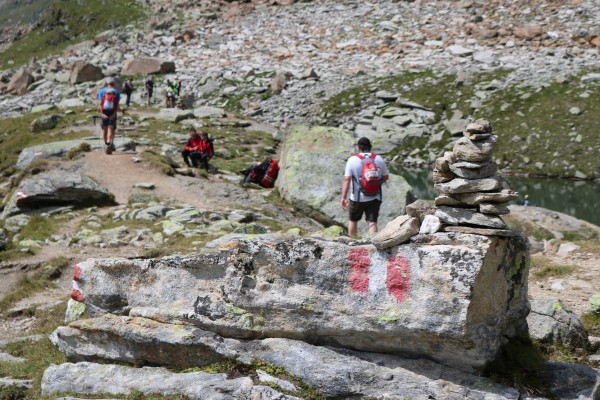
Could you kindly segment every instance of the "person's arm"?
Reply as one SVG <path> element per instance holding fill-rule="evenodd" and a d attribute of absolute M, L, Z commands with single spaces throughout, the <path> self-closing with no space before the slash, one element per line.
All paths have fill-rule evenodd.
<path fill-rule="evenodd" d="M 342 187 L 341 202 L 340 201 L 341 207 L 345 210 L 346 210 L 348 206 L 348 200 L 347 198 L 350 186 L 351 178 L 353 177 L 349 176 L 344 176 Z"/>

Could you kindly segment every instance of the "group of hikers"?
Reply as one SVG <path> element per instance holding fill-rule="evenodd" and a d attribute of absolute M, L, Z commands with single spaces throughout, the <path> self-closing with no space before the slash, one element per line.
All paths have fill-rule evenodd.
<path fill-rule="evenodd" d="M 347 160 L 344 173 L 340 205 L 349 214 L 348 234 L 353 237 L 357 235 L 357 225 L 364 215 L 368 225 L 369 233 L 376 233 L 378 229 L 377 224 L 382 198 L 382 186 L 389 178 L 389 172 L 383 158 L 371 152 L 372 145 L 368 138 L 364 137 L 357 141 L 358 152 Z M 106 81 L 106 85 L 98 94 L 99 104 L 98 108 L 102 119 L 101 124 L 103 135 L 105 153 L 110 154 L 115 151 L 114 140 L 117 127 L 117 115 L 119 111 L 126 113 L 120 106 L 120 93 L 115 87 L 115 81 L 112 77 Z M 214 148 L 213 141 L 205 130 L 199 133 L 194 128 L 190 128 L 190 136 L 181 154 L 185 163 L 188 167 L 202 168 L 209 172 L 209 160 L 214 156 Z M 267 188 L 272 187 L 279 171 L 277 161 L 269 157 L 261 163 L 253 165 L 238 172 L 243 175 L 242 182 L 254 183 Z M 181 89 L 181 81 L 177 80 L 172 81 L 166 80 L 166 107 L 173 107 Z M 131 93 L 134 89 L 133 84 L 129 78 L 124 85 L 124 91 L 127 97 L 126 103 L 129 107 Z M 146 87 L 148 94 L 148 103 L 150 105 L 154 87 L 153 79 L 150 75 L 146 81 Z"/>

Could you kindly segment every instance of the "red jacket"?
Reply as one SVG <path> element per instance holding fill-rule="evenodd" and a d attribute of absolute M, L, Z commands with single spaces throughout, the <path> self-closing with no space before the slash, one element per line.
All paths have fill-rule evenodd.
<path fill-rule="evenodd" d="M 185 150 L 191 151 L 195 151 L 202 154 L 206 154 L 209 156 L 213 155 L 211 147 L 209 141 L 205 141 L 198 137 L 194 137 L 189 139 L 187 143 L 184 147 Z"/>

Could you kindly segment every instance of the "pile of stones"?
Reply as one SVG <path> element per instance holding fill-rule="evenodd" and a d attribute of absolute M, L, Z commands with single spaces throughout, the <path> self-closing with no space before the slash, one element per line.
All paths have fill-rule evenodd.
<path fill-rule="evenodd" d="M 433 177 L 436 191 L 442 194 L 435 199 L 436 210 L 435 214 L 441 222 L 448 225 L 442 229 L 448 231 L 506 236 L 513 234 L 506 226 L 500 215 L 509 214 L 509 208 L 500 204 L 518 198 L 518 193 L 510 190 L 505 182 L 497 173 L 497 165 L 492 159 L 492 154 L 498 142 L 498 136 L 494 133 L 490 124 L 487 120 L 481 119 L 467 125 L 464 135 L 455 144 L 452 152 L 447 152 L 441 157 L 436 160 L 433 172 Z"/>

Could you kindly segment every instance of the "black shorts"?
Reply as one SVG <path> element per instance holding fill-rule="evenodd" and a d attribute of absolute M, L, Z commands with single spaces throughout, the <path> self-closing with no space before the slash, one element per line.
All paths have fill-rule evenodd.
<path fill-rule="evenodd" d="M 349 220 L 355 222 L 361 220 L 364 212 L 366 221 L 373 222 L 377 222 L 380 208 L 381 204 L 381 200 L 374 200 L 366 202 L 356 202 L 349 199 Z"/>
<path fill-rule="evenodd" d="M 116 130 L 117 126 L 117 120 L 116 118 L 112 119 L 106 119 L 102 118 L 101 121 L 101 126 L 102 128 L 109 127 L 113 126 Z"/>

